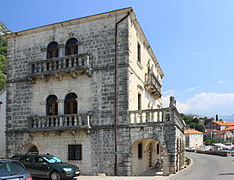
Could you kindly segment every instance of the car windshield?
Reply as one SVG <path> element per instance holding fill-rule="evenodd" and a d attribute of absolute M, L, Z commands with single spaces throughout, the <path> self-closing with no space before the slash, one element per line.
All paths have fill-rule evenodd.
<path fill-rule="evenodd" d="M 23 171 L 25 171 L 25 169 L 20 163 L 16 162 L 0 162 L 0 177 L 15 175 Z"/>
<path fill-rule="evenodd" d="M 45 156 L 43 157 L 47 162 L 52 163 L 62 163 L 63 161 L 58 158 L 59 157 L 51 156 Z"/>

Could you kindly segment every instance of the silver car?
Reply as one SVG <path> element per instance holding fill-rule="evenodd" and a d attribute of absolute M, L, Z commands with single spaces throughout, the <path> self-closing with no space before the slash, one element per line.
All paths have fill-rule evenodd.
<path fill-rule="evenodd" d="M 5 160 L 1 159 L 0 162 L 0 180 L 32 180 L 32 176 L 30 174 L 26 169 L 19 161 L 15 160 Z"/>

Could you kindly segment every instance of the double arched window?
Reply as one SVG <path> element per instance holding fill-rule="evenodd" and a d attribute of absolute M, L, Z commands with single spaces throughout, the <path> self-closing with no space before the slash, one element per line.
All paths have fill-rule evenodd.
<path fill-rule="evenodd" d="M 78 40 L 76 38 L 72 38 L 68 40 L 66 44 L 65 50 L 65 54 L 66 56 L 71 55 L 79 54 L 78 53 Z"/>
<path fill-rule="evenodd" d="M 64 102 L 64 114 L 77 114 L 77 106 L 78 108 L 77 103 L 77 102 L 76 98 L 77 100 L 77 95 L 74 93 L 71 93 L 67 94 L 67 95 Z"/>
<path fill-rule="evenodd" d="M 78 112 L 77 108 L 78 110 L 77 95 L 74 93 L 70 93 L 66 95 L 64 102 L 64 114 L 77 114 Z M 46 115 L 58 115 L 58 100 L 56 96 L 55 95 L 51 95 L 47 97 L 46 102 Z"/>
<path fill-rule="evenodd" d="M 55 95 L 51 95 L 47 97 L 46 102 L 46 115 L 58 115 L 58 106 L 57 97 Z"/>
<path fill-rule="evenodd" d="M 47 59 L 52 58 L 58 57 L 59 55 L 59 47 L 57 42 L 52 42 L 48 45 L 47 50 Z"/>
<path fill-rule="evenodd" d="M 78 40 L 76 38 L 72 38 L 68 40 L 66 44 L 65 51 L 65 56 L 73 55 L 78 54 Z M 59 46 L 57 42 L 54 41 L 50 43 L 47 48 L 47 59 L 58 57 L 59 57 Z"/>

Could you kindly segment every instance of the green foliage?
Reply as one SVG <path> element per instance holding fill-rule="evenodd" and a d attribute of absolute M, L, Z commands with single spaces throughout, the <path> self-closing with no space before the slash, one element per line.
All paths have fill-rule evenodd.
<path fill-rule="evenodd" d="M 204 125 L 200 123 L 198 118 L 197 118 L 193 115 L 189 115 L 181 114 L 181 118 L 182 117 L 189 128 L 197 130 L 197 131 L 204 132 L 205 127 L 204 126 Z"/>
<path fill-rule="evenodd" d="M 6 64 L 7 48 L 7 42 L 5 38 L 0 35 L 0 90 L 2 90 L 4 88 L 6 80 Z"/>
<path fill-rule="evenodd" d="M 214 143 L 218 143 L 220 142 L 214 139 L 206 139 L 204 142 L 205 145 L 212 145 Z"/>

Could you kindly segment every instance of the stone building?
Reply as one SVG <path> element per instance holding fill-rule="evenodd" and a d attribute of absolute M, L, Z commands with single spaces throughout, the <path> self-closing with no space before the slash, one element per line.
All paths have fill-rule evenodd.
<path fill-rule="evenodd" d="M 156 58 L 131 8 L 127 8 L 109 12 L 35 28 L 6 35 L 8 42 L 8 71 L 7 94 L 6 143 L 6 152 L 9 157 L 17 153 L 26 153 L 30 152 L 49 153 L 56 155 L 71 163 L 76 164 L 80 167 L 82 174 L 92 175 L 100 172 L 109 175 L 138 175 L 155 166 L 156 162 L 163 156 L 163 170 L 165 175 L 179 171 L 183 165 L 184 151 L 184 130 L 185 124 L 175 107 L 175 100 L 171 99 L 170 107 L 162 109 L 162 79 L 164 75 Z"/>
<path fill-rule="evenodd" d="M 0 129 L 0 146 L 1 144 L 0 149 L 0 158 L 4 158 L 5 156 L 5 150 L 6 152 L 5 146 L 6 142 L 5 144 L 5 130 L 6 114 L 6 90 L 4 89 L 0 91 L 0 126 L 1 124 Z"/>
<path fill-rule="evenodd" d="M 198 131 L 194 129 L 186 129 L 184 133 L 185 133 L 186 147 L 189 148 L 198 148 L 202 146 L 203 146 L 203 133 Z"/>
<path fill-rule="evenodd" d="M 234 126 L 234 122 L 230 121 L 224 121 L 222 120 L 220 121 L 215 120 L 209 123 L 205 126 L 207 130 L 208 129 L 215 129 L 221 131 L 231 126 Z"/>

